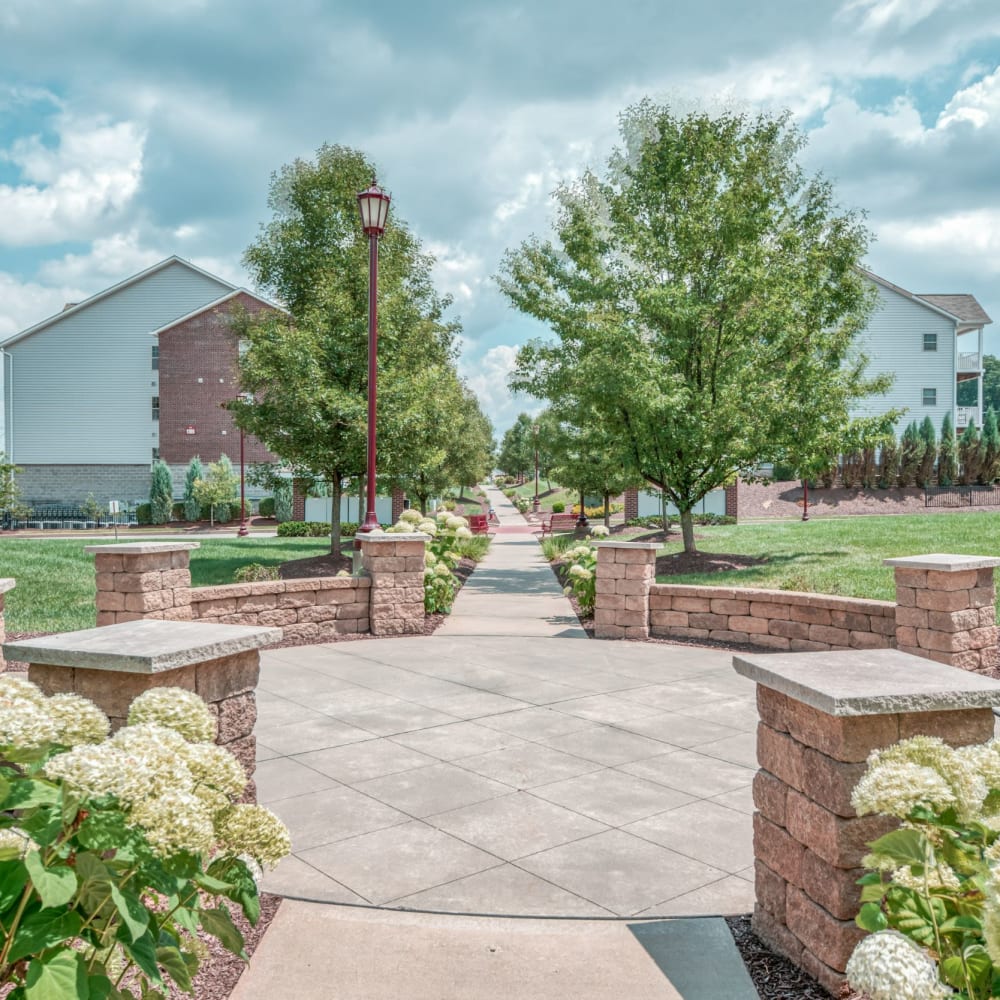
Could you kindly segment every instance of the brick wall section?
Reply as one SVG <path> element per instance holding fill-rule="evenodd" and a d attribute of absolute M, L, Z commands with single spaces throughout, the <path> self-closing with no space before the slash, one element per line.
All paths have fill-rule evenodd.
<path fill-rule="evenodd" d="M 319 641 L 343 634 L 368 633 L 370 580 L 362 577 L 329 577 L 271 581 L 192 588 L 189 569 L 190 543 L 174 546 L 164 542 L 161 552 L 122 552 L 123 545 L 109 553 L 96 546 L 88 550 L 94 552 L 97 577 L 97 626 L 140 619 L 154 619 L 214 622 L 220 624 L 280 626 L 286 637 Z"/>
<path fill-rule="evenodd" d="M 776 590 L 654 584 L 649 589 L 650 633 L 653 637 L 699 639 L 752 645 L 765 649 L 799 652 L 835 649 L 864 649 L 893 648 L 896 640 L 896 607 L 892 602 L 868 600 Z"/>
<path fill-rule="evenodd" d="M 397 488 L 392 490 L 391 495 L 391 518 L 394 525 L 398 521 L 405 507 L 406 493 L 402 490 Z"/>
<path fill-rule="evenodd" d="M 725 515 L 738 518 L 738 481 L 725 487 Z"/>
<path fill-rule="evenodd" d="M 844 982 L 843 974 L 852 949 L 864 934 L 853 922 L 860 905 L 861 858 L 868 852 L 867 843 L 893 828 L 895 819 L 876 816 L 856 817 L 849 800 L 870 752 L 917 733 L 941 737 L 955 747 L 992 739 L 994 722 L 991 708 L 846 717 L 835 717 L 771 689 L 757 685 L 759 716 L 757 752 L 760 769 L 753 783 L 756 900 L 753 929 L 771 948 L 795 962 L 836 996 Z"/>
<path fill-rule="evenodd" d="M 254 297 L 241 293 L 217 307 L 205 310 L 161 332 L 159 336 L 159 445 L 161 458 L 168 463 L 186 463 L 197 454 L 206 462 L 216 461 L 223 452 L 238 464 L 240 435 L 229 413 L 221 405 L 239 396 L 238 363 L 238 341 L 230 326 L 230 313 L 236 307 L 253 314 L 270 308 Z M 277 460 L 255 437 L 247 436 L 245 442 L 246 463 L 273 462 Z M 195 428 L 195 434 L 187 434 L 187 427 Z"/>
<path fill-rule="evenodd" d="M 597 571 L 594 619 L 595 623 L 595 637 L 601 639 L 647 639 L 650 634 L 650 588 L 655 578 L 655 558 L 657 545 L 653 543 L 633 543 L 599 542 L 597 546 Z"/>
<path fill-rule="evenodd" d="M 259 676 L 259 654 L 256 649 L 155 674 L 140 674 L 29 663 L 28 677 L 48 695 L 60 692 L 73 692 L 94 702 L 108 716 L 114 730 L 124 725 L 131 702 L 147 689 L 164 686 L 177 687 L 196 692 L 207 704 L 218 721 L 216 742 L 232 752 L 247 773 L 248 783 L 242 801 L 256 802 L 256 787 L 253 780 L 256 764 L 256 742 L 253 731 L 257 715 L 255 691 Z"/>
<path fill-rule="evenodd" d="M 931 556 L 887 560 L 895 569 L 896 597 L 896 642 L 899 649 L 966 670 L 982 672 L 997 666 L 998 629 L 996 625 L 994 567 L 1000 560 L 958 556 Z M 941 568 L 927 568 L 937 561 Z"/>
<path fill-rule="evenodd" d="M 370 533 L 356 536 L 360 543 L 363 573 L 370 579 L 370 631 L 377 636 L 423 633 L 425 615 L 423 575 L 426 536 L 415 533 L 396 534 Z"/>
<path fill-rule="evenodd" d="M 12 578 L 0 578 L 0 672 L 6 671 L 6 662 L 2 648 L 2 643 L 6 640 L 5 619 L 4 608 L 6 592 L 14 588 L 16 581 Z"/>
<path fill-rule="evenodd" d="M 624 513 L 624 520 L 627 521 L 637 518 L 639 506 L 638 499 L 638 489 L 631 489 L 625 491 L 623 495 Z"/>
<path fill-rule="evenodd" d="M 305 481 L 298 479 L 293 479 L 292 485 L 293 489 L 292 496 L 292 521 L 305 521 L 306 489 Z"/>
<path fill-rule="evenodd" d="M 150 465 L 152 454 L 150 449 L 150 462 L 140 465 L 62 465 L 23 465 L 17 479 L 24 501 L 29 504 L 54 504 L 79 505 L 92 492 L 97 498 L 144 502 L 148 500 L 151 480 Z"/>

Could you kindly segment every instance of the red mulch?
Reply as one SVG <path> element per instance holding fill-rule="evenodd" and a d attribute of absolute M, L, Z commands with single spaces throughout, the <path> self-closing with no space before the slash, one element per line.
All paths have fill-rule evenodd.
<path fill-rule="evenodd" d="M 682 551 L 677 553 L 660 556 L 656 559 L 655 575 L 675 575 L 693 573 L 706 573 L 721 572 L 765 564 L 767 559 L 753 557 L 748 555 L 701 552 L 687 553 Z"/>

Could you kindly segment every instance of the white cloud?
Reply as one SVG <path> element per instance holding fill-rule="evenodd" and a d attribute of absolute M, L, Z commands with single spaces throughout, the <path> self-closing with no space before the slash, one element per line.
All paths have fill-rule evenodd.
<path fill-rule="evenodd" d="M 991 123 L 995 125 L 1000 124 L 1000 68 L 984 77 L 972 85 L 956 93 L 943 110 L 937 122 L 937 128 L 944 128 L 954 123 L 968 122 L 978 129 Z"/>
<path fill-rule="evenodd" d="M 56 120 L 59 143 L 50 148 L 36 135 L 19 139 L 0 156 L 19 169 L 24 183 L 0 185 L 0 242 L 13 246 L 41 245 L 89 238 L 109 224 L 132 200 L 140 187 L 145 131 L 132 122 L 111 123 L 102 118 L 78 119 L 61 113 Z"/>
<path fill-rule="evenodd" d="M 841 15 L 848 16 L 856 12 L 860 12 L 862 31 L 877 32 L 892 25 L 905 31 L 930 17 L 939 9 L 950 3 L 954 4 L 956 0 L 850 0 L 841 10 Z"/>
<path fill-rule="evenodd" d="M 945 214 L 929 219 L 914 219 L 890 221 L 880 226 L 880 243 L 905 251 L 934 254 L 947 259 L 952 267 L 956 260 L 963 261 L 970 270 L 981 270 L 994 275 L 1000 273 L 1000 208 L 984 208 L 978 210 Z"/>
<path fill-rule="evenodd" d="M 55 287 L 34 282 L 24 282 L 9 273 L 0 272 L 0 342 L 58 312 L 69 302 L 77 302 L 91 294 L 76 286 L 65 286 Z"/>
<path fill-rule="evenodd" d="M 507 380 L 514 368 L 518 351 L 518 345 L 498 345 L 487 350 L 481 357 L 475 358 L 463 355 L 459 365 L 459 370 L 469 387 L 477 396 L 485 413 L 490 417 L 498 436 L 513 423 L 519 412 L 526 411 L 533 415 L 543 409 L 544 404 L 529 397 L 511 393 L 507 388 Z"/>
<path fill-rule="evenodd" d="M 169 255 L 153 249 L 140 246 L 138 234 L 134 230 L 95 240 L 88 254 L 66 254 L 61 258 L 48 261 L 41 265 L 38 272 L 41 279 L 50 284 L 73 284 L 79 287 L 93 288 L 95 292 L 155 264 Z"/>

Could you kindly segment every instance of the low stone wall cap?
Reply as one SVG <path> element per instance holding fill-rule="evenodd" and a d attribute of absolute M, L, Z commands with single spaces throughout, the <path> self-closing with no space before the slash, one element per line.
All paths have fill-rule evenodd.
<path fill-rule="evenodd" d="M 185 542 L 142 542 L 84 546 L 84 551 L 88 553 L 141 555 L 146 554 L 154 554 L 167 552 L 192 550 L 200 547 L 200 542 Z"/>
<path fill-rule="evenodd" d="M 142 674 L 153 674 L 253 650 L 280 640 L 283 634 L 281 628 L 142 619 L 90 629 L 6 643 L 2 647 L 7 658 L 31 663 Z"/>
<path fill-rule="evenodd" d="M 396 533 L 381 532 L 377 533 L 359 533 L 354 536 L 356 540 L 367 543 L 375 543 L 405 541 L 417 541 L 426 542 L 430 540 L 430 536 L 421 532 L 403 533 Z"/>
<path fill-rule="evenodd" d="M 919 570 L 932 570 L 944 572 L 956 572 L 1000 566 L 1000 558 L 978 555 L 941 554 L 937 553 L 917 556 L 884 559 L 884 565 Z"/>
<path fill-rule="evenodd" d="M 0 594 L 5 593 L 13 589 L 16 585 L 16 578 L 0 578 Z"/>
<path fill-rule="evenodd" d="M 781 654 L 741 654 L 733 656 L 733 666 L 738 673 L 759 684 L 809 705 L 831 716 L 858 716 L 968 709 L 1000 705 L 1000 681 L 897 650 L 886 649 L 867 651 L 833 651 Z"/>
<path fill-rule="evenodd" d="M 607 539 L 594 542 L 597 548 L 605 547 L 609 548 L 654 551 L 660 548 L 660 544 L 653 542 L 621 542 Z"/>

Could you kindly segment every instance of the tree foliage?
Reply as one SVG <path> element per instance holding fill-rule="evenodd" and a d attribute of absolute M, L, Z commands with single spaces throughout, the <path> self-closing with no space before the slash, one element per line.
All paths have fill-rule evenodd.
<path fill-rule="evenodd" d="M 213 525 L 216 520 L 228 521 L 230 514 L 229 506 L 236 495 L 238 479 L 227 456 L 222 455 L 218 462 L 210 463 L 203 478 L 196 480 L 193 486 L 193 494 L 200 506 L 207 506 L 210 510 L 210 520 Z"/>
<path fill-rule="evenodd" d="M 533 342 L 521 350 L 511 385 L 538 397 L 596 414 L 619 444 L 625 464 L 663 490 L 680 512 L 686 550 L 694 550 L 691 509 L 707 492 L 771 459 L 803 465 L 837 452 L 829 443 L 849 422 L 849 411 L 860 397 L 887 387 L 887 379 L 866 380 L 864 359 L 853 345 L 870 312 L 874 291 L 856 268 L 870 241 L 860 214 L 840 211 L 827 180 L 806 176 L 796 160 L 804 141 L 787 116 L 693 113 L 683 116 L 645 100 L 622 115 L 623 148 L 613 155 L 603 178 L 590 173 L 558 190 L 554 243 L 533 238 L 504 257 L 498 282 L 514 306 L 552 326 L 558 342 Z"/>
<path fill-rule="evenodd" d="M 172 514 L 173 496 L 172 476 L 169 468 L 164 461 L 158 459 L 153 465 L 151 477 L 150 499 L 151 523 L 157 525 L 169 523 Z"/>
<path fill-rule="evenodd" d="M 497 457 L 497 465 L 500 470 L 508 475 L 516 476 L 527 475 L 528 471 L 533 469 L 534 463 L 535 436 L 533 429 L 535 421 L 529 414 L 522 412 L 517 417 L 514 423 L 505 433 L 502 439 Z"/>
<path fill-rule="evenodd" d="M 938 486 L 943 487 L 952 487 L 957 475 L 956 444 L 954 427 L 951 414 L 947 412 L 942 421 L 939 449 L 938 468 Z"/>
<path fill-rule="evenodd" d="M 198 521 L 201 516 L 201 506 L 194 494 L 194 486 L 197 480 L 204 477 L 204 470 L 199 456 L 194 456 L 190 461 L 186 470 L 184 495 L 183 499 L 185 519 L 190 522 Z"/>

